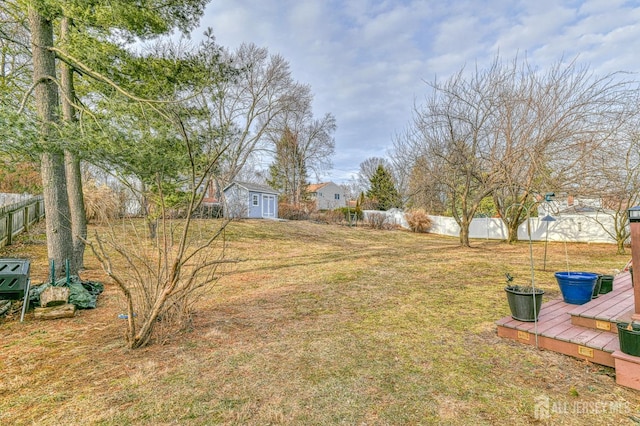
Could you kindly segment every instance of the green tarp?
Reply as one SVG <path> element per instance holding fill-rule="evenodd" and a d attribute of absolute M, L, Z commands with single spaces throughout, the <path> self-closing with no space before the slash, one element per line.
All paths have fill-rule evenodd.
<path fill-rule="evenodd" d="M 98 295 L 102 293 L 104 287 L 102 283 L 90 281 L 81 281 L 78 276 L 73 275 L 68 278 L 62 278 L 53 283 L 46 283 L 32 288 L 29 295 L 30 304 L 33 306 L 39 306 L 40 302 L 40 295 L 48 286 L 53 285 L 59 287 L 69 287 L 69 299 L 68 303 L 73 304 L 79 309 L 91 309 L 96 308 L 97 299 Z"/>

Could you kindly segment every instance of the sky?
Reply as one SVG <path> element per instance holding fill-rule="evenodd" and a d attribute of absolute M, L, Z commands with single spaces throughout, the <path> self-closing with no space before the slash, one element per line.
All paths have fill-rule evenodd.
<path fill-rule="evenodd" d="M 201 28 L 193 32 L 194 40 L 208 27 L 212 28 L 218 44 L 232 50 L 244 42 L 253 43 L 283 57 L 289 62 L 294 80 L 311 86 L 314 97 L 313 111 L 316 118 L 330 112 L 337 120 L 333 166 L 320 180 L 344 184 L 356 176 L 361 162 L 372 157 L 387 157 L 393 146 L 393 138 L 409 126 L 414 107 L 421 104 L 428 92 L 427 82 L 443 80 L 460 71 L 487 67 L 498 55 L 506 62 L 525 55 L 530 65 L 543 69 L 562 60 L 572 59 L 599 75 L 620 71 L 640 72 L 640 0 L 459 0 L 211 0 L 201 21 Z"/>

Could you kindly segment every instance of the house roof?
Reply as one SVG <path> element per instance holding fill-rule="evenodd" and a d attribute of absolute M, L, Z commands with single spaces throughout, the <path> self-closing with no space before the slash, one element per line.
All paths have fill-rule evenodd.
<path fill-rule="evenodd" d="M 254 192 L 259 192 L 271 194 L 278 194 L 278 192 L 269 186 L 265 185 L 258 184 L 245 182 L 234 181 L 226 187 L 225 187 L 223 191 L 226 191 L 234 185 L 237 185 L 249 191 Z"/>
<path fill-rule="evenodd" d="M 558 212 L 558 214 L 578 214 L 595 213 L 599 211 L 599 209 L 589 206 L 578 206 L 574 205 L 567 208 Z"/>
<path fill-rule="evenodd" d="M 330 184 L 332 182 L 325 182 L 327 183 L 310 184 L 307 188 L 307 192 L 312 193 L 314 193 L 326 186 Z"/>

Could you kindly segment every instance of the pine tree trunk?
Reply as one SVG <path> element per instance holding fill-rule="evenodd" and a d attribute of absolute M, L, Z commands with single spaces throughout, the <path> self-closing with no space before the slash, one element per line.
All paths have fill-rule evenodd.
<path fill-rule="evenodd" d="M 73 254 L 70 264 L 70 273 L 76 275 L 84 266 L 83 260 L 85 247 L 84 242 L 87 236 L 87 224 L 82 185 L 80 161 L 72 150 L 64 150 L 67 189 L 71 218 L 72 246 Z M 75 99 L 75 93 L 72 68 L 61 61 L 61 88 L 63 95 L 62 104 L 63 118 L 66 123 L 72 124 L 77 121 L 74 107 L 72 103 Z M 61 22 L 61 37 L 64 41 L 68 41 L 70 22 L 70 18 L 64 17 Z"/>
<path fill-rule="evenodd" d="M 80 160 L 74 154 L 69 151 L 65 151 L 65 164 L 67 183 L 67 188 L 71 218 L 72 233 L 73 259 L 71 262 L 71 274 L 75 274 L 85 266 L 83 261 L 85 248 L 84 240 L 86 240 L 87 234 L 86 210 L 85 210 L 81 176 Z"/>
<path fill-rule="evenodd" d="M 41 142 L 43 151 L 41 155 L 41 171 L 45 209 L 47 244 L 49 258 L 55 261 L 59 277 L 65 273 L 64 267 L 66 259 L 71 259 L 71 226 L 65 174 L 64 158 L 63 154 L 54 141 L 56 135 L 54 125 L 58 120 L 58 96 L 57 87 L 54 81 L 55 75 L 55 56 L 49 48 L 53 45 L 53 27 L 51 22 L 43 17 L 34 7 L 30 7 L 28 12 L 32 47 L 34 92 L 37 115 L 41 125 L 40 130 Z"/>

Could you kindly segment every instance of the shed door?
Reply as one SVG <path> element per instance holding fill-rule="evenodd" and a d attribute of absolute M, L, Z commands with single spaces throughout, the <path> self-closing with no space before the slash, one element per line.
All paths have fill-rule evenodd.
<path fill-rule="evenodd" d="M 269 195 L 263 194 L 262 199 L 263 212 L 262 216 L 265 217 L 275 217 L 276 200 L 274 195 Z"/>

